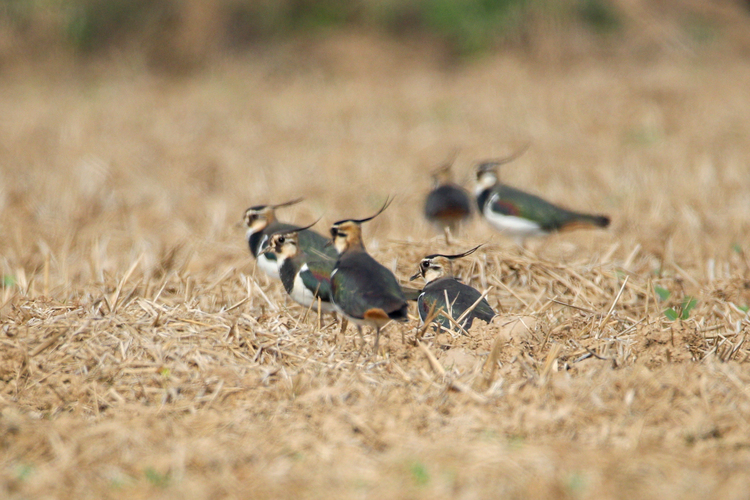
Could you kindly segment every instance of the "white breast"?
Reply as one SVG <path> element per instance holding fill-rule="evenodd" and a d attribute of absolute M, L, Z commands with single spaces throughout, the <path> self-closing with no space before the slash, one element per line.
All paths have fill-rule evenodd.
<path fill-rule="evenodd" d="M 257 263 L 259 268 L 272 278 L 279 279 L 279 270 L 277 261 L 269 260 L 265 254 L 260 254 L 257 259 Z"/>
<path fill-rule="evenodd" d="M 500 214 L 491 210 L 492 205 L 497 198 L 497 195 L 492 195 L 490 199 L 485 206 L 483 213 L 488 222 L 497 229 L 513 237 L 518 237 L 522 238 L 547 234 L 547 232 L 541 229 L 539 224 L 531 220 L 516 216 Z"/>
<path fill-rule="evenodd" d="M 292 292 L 290 295 L 296 302 L 306 307 L 313 305 L 313 309 L 317 311 L 318 300 L 313 293 L 305 286 L 301 276 L 302 273 L 309 270 L 306 263 L 301 268 L 299 273 L 295 277 Z M 335 311 L 333 304 L 321 301 L 321 306 L 322 312 L 330 313 Z"/>
<path fill-rule="evenodd" d="M 260 253 L 268 244 L 268 237 L 264 236 L 261 241 L 259 248 L 259 254 L 256 259 L 259 268 L 270 277 L 275 279 L 279 279 L 279 271 L 277 262 L 273 260 L 269 260 L 265 254 Z M 246 239 L 249 243 L 250 238 L 256 231 L 251 228 L 249 228 L 246 233 Z"/>

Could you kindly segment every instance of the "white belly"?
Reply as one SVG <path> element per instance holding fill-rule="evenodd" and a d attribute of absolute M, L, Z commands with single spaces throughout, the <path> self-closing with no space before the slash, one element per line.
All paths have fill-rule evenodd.
<path fill-rule="evenodd" d="M 275 279 L 279 279 L 278 263 L 274 260 L 269 260 L 265 254 L 260 253 L 256 258 L 258 267 L 267 275 Z M 267 236 L 264 236 L 259 246 L 259 253 L 267 246 L 268 240 Z M 255 232 L 251 227 L 246 233 L 246 241 L 249 242 L 250 238 Z"/>
<path fill-rule="evenodd" d="M 317 310 L 318 300 L 313 293 L 313 292 L 306 288 L 299 273 L 295 277 L 292 293 L 290 295 L 294 301 L 306 307 L 313 306 L 313 309 Z M 327 313 L 331 313 L 335 311 L 333 304 L 321 301 L 321 312 Z M 305 270 L 306 265 L 301 270 Z"/>
<path fill-rule="evenodd" d="M 541 229 L 540 225 L 533 221 L 521 217 L 501 214 L 493 212 L 490 208 L 492 203 L 488 203 L 484 210 L 484 216 L 491 225 L 497 229 L 513 237 L 523 238 L 533 236 L 537 236 L 547 234 L 547 232 Z"/>

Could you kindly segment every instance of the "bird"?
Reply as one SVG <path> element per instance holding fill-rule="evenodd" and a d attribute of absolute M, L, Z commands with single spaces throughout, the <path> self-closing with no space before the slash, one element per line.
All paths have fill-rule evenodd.
<path fill-rule="evenodd" d="M 273 253 L 276 257 L 280 279 L 285 290 L 294 301 L 306 307 L 312 306 L 317 309 L 320 303 L 320 312 L 327 313 L 334 313 L 335 309 L 331 301 L 331 274 L 335 264 L 334 260 L 310 256 L 301 249 L 298 236 L 304 231 L 311 228 L 313 224 L 303 227 L 294 227 L 281 229 L 269 234 L 269 243 L 263 251 L 264 254 Z"/>
<path fill-rule="evenodd" d="M 607 227 L 610 223 L 610 217 L 603 215 L 593 215 L 572 211 L 555 205 L 535 195 L 524 192 L 500 182 L 497 171 L 499 166 L 518 157 L 525 149 L 505 159 L 480 161 L 476 167 L 476 180 L 475 195 L 479 211 L 493 227 L 515 238 L 521 247 L 529 236 L 547 235 L 553 232 L 590 227 Z"/>
<path fill-rule="evenodd" d="M 474 319 L 480 319 L 488 323 L 495 317 L 496 313 L 479 291 L 454 277 L 451 270 L 451 261 L 471 254 L 482 246 L 479 245 L 463 253 L 451 255 L 439 254 L 428 255 L 420 261 L 418 272 L 411 276 L 410 281 L 414 281 L 421 276 L 425 280 L 425 285 L 417 301 L 417 307 L 422 323 L 426 321 L 431 311 L 443 311 L 432 321 L 447 329 L 452 329 L 451 321 L 442 313 L 448 313 L 454 321 L 460 321 L 459 325 L 463 329 L 467 329 L 472 326 Z"/>
<path fill-rule="evenodd" d="M 262 253 L 268 244 L 269 235 L 279 230 L 287 229 L 292 230 L 295 226 L 277 221 L 275 214 L 275 209 L 293 205 L 300 202 L 303 198 L 299 198 L 286 202 L 273 205 L 260 205 L 251 207 L 245 210 L 243 219 L 247 227 L 246 238 L 251 253 L 256 259 L 259 267 L 269 276 L 273 278 L 279 278 L 279 271 L 275 253 Z M 310 229 L 299 230 L 298 242 L 301 249 L 307 254 L 315 257 L 326 258 L 335 262 L 337 255 L 334 249 L 328 246 L 329 239 Z"/>
<path fill-rule="evenodd" d="M 387 200 L 382 208 L 375 214 L 364 219 L 346 219 L 335 222 L 331 227 L 331 242 L 339 255 L 331 275 L 331 286 L 333 303 L 338 311 L 357 326 L 361 342 L 360 353 L 364 344 L 362 326 L 369 326 L 375 330 L 375 340 L 372 353 L 377 355 L 381 329 L 391 320 L 403 322 L 408 320 L 408 305 L 402 289 L 393 273 L 373 258 L 366 250 L 362 239 L 361 224 L 373 219 L 387 208 L 391 200 Z"/>
<path fill-rule="evenodd" d="M 452 181 L 452 160 L 432 173 L 433 187 L 425 199 L 424 212 L 426 219 L 442 230 L 445 234 L 446 244 L 450 245 L 450 234 L 457 234 L 460 224 L 469 218 L 472 212 L 472 203 L 469 193 L 463 188 Z"/>

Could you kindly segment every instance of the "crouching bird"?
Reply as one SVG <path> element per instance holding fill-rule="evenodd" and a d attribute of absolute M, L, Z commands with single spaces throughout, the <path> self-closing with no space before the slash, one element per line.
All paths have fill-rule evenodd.
<path fill-rule="evenodd" d="M 284 288 L 291 298 L 298 303 L 306 307 L 312 306 L 317 309 L 320 302 L 320 312 L 333 313 L 335 309 L 331 300 L 331 276 L 336 260 L 308 255 L 300 246 L 300 235 L 316 223 L 304 227 L 293 227 L 289 229 L 281 229 L 270 234 L 268 246 L 263 250 L 264 254 L 273 253 L 276 257 L 280 278 Z"/>
<path fill-rule="evenodd" d="M 377 356 L 380 331 L 390 320 L 407 321 L 407 303 L 403 292 L 393 273 L 368 254 L 362 241 L 361 224 L 373 219 L 388 207 L 391 200 L 387 200 L 381 209 L 374 215 L 364 219 L 348 219 L 335 222 L 331 228 L 332 243 L 338 253 L 338 259 L 331 274 L 331 287 L 333 303 L 338 311 L 348 319 L 357 325 L 361 342 L 360 353 L 364 342 L 361 326 L 370 326 L 376 331 L 373 352 Z"/>
<path fill-rule="evenodd" d="M 483 217 L 494 227 L 514 238 L 522 247 L 526 237 L 544 235 L 558 231 L 590 227 L 608 227 L 611 218 L 603 215 L 592 215 L 568 210 L 555 205 L 537 196 L 519 190 L 501 183 L 496 170 L 499 166 L 516 158 L 520 154 L 516 154 L 506 159 L 485 161 L 478 164 L 476 168 L 476 183 L 475 192 L 478 208 Z"/>
<path fill-rule="evenodd" d="M 424 207 L 424 214 L 426 219 L 441 229 L 445 233 L 446 244 L 450 244 L 450 234 L 457 234 L 461 223 L 470 217 L 472 203 L 469 195 L 465 189 L 452 182 L 451 161 L 432 173 L 433 188 L 426 197 Z"/>
<path fill-rule="evenodd" d="M 256 259 L 259 267 L 269 276 L 273 278 L 279 278 L 279 271 L 276 254 L 272 252 L 264 254 L 264 250 L 268 245 L 270 234 L 282 230 L 293 230 L 295 226 L 280 222 L 276 219 L 275 209 L 293 205 L 300 202 L 303 198 L 299 198 L 287 202 L 274 205 L 260 205 L 247 208 L 244 214 L 244 222 L 248 228 L 246 237 L 251 253 Z M 298 243 L 302 250 L 309 255 L 318 257 L 327 256 L 334 262 L 337 256 L 335 250 L 327 246 L 328 242 L 327 238 L 310 229 L 299 230 Z"/>
<path fill-rule="evenodd" d="M 422 322 L 426 321 L 431 311 L 443 311 L 435 317 L 434 322 L 447 329 L 452 329 L 452 324 L 445 314 L 449 314 L 463 329 L 468 329 L 476 318 L 489 322 L 497 315 L 481 293 L 472 287 L 463 283 L 453 276 L 451 266 L 451 261 L 471 254 L 477 250 L 481 245 L 463 253 L 453 255 L 435 254 L 426 256 L 420 262 L 418 272 L 411 277 L 412 281 L 422 276 L 426 283 L 417 301 L 419 314 Z"/>

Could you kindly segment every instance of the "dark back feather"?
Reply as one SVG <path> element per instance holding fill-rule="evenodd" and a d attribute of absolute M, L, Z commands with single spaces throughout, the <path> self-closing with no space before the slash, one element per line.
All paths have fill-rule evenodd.
<path fill-rule="evenodd" d="M 472 287 L 463 283 L 452 277 L 445 277 L 433 281 L 426 285 L 418 301 L 418 308 L 420 316 L 424 321 L 434 304 L 436 310 L 441 308 L 450 314 L 456 320 L 481 297 L 481 293 Z M 466 317 L 462 323 L 463 328 L 470 328 L 476 317 L 489 323 L 496 314 L 486 299 L 482 299 L 477 305 Z M 448 329 L 452 328 L 452 324 L 443 315 L 439 315 L 435 321 Z M 445 303 L 446 294 L 452 307 Z"/>
<path fill-rule="evenodd" d="M 407 320 L 407 303 L 400 286 L 393 274 L 364 251 L 348 251 L 341 255 L 337 263 L 331 281 L 331 286 L 334 302 L 345 314 L 361 320 L 369 309 L 382 309 L 391 319 L 400 320 Z"/>
<path fill-rule="evenodd" d="M 609 219 L 603 216 L 591 215 L 572 211 L 553 204 L 537 196 L 506 185 L 500 185 L 492 189 L 481 193 L 478 199 L 482 198 L 486 204 L 488 195 L 493 194 L 498 195 L 492 198 L 492 210 L 497 213 L 516 216 L 537 222 L 543 231 L 556 231 L 572 225 L 589 225 L 605 227 L 609 224 Z"/>
<path fill-rule="evenodd" d="M 471 215 L 471 201 L 467 192 L 459 186 L 454 184 L 444 184 L 431 191 L 428 195 L 425 201 L 424 212 L 426 218 L 431 221 L 454 220 L 458 220 L 466 218 Z"/>

